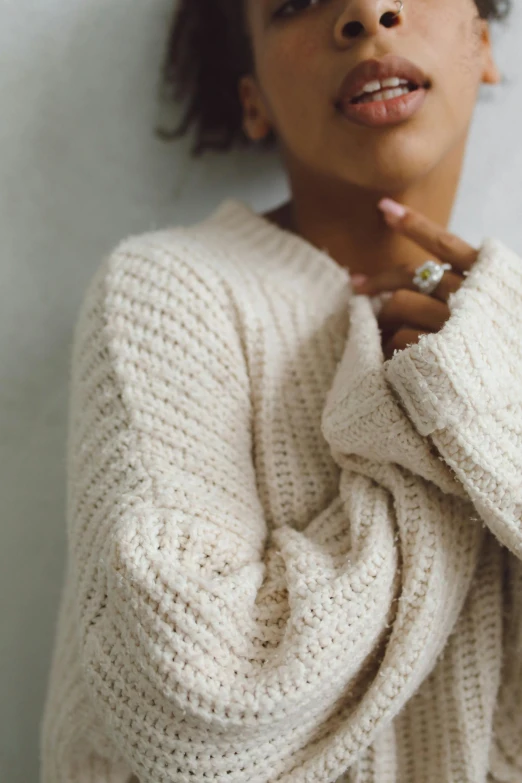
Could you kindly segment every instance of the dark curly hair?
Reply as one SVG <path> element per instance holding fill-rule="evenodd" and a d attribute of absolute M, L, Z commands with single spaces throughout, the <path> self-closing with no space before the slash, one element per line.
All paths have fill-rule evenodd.
<path fill-rule="evenodd" d="M 167 41 L 166 51 L 161 71 L 159 90 L 159 104 L 161 112 L 155 132 L 160 139 L 168 141 L 184 136 L 191 125 L 195 126 L 194 142 L 191 151 L 192 157 L 198 157 L 206 150 L 225 151 L 234 146 L 249 146 L 253 143 L 243 131 L 243 110 L 238 93 L 238 82 L 243 75 L 254 72 L 253 54 L 245 16 L 245 0 L 179 0 Z M 474 0 L 480 18 L 492 21 L 504 21 L 511 11 L 511 0 Z M 170 129 L 175 112 L 175 105 L 186 98 L 185 112 L 177 127 Z M 271 131 L 257 146 L 266 149 L 273 149 L 276 143 L 275 134 Z"/>

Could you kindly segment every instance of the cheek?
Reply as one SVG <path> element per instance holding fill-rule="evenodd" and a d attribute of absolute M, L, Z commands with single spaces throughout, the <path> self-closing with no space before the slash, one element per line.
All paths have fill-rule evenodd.
<path fill-rule="evenodd" d="M 322 70 L 320 64 L 325 57 L 320 45 L 311 35 L 297 32 L 284 41 L 280 41 L 265 50 L 264 57 L 264 80 L 266 85 L 270 85 L 269 92 L 270 102 L 276 124 L 283 128 L 306 123 L 308 128 L 320 112 L 327 108 L 330 94 L 336 88 L 331 85 L 331 73 Z"/>
<path fill-rule="evenodd" d="M 298 76 L 317 67 L 317 63 L 321 56 L 321 46 L 317 35 L 311 35 L 307 27 L 303 29 L 297 29 L 280 37 L 276 37 L 272 47 L 272 55 L 270 59 L 275 67 L 276 64 L 285 68 L 285 74 Z"/>
<path fill-rule="evenodd" d="M 476 103 L 481 71 L 479 55 L 477 51 L 476 37 L 469 20 L 456 19 L 454 14 L 444 25 L 438 25 L 435 33 L 433 27 L 430 33 L 423 34 L 423 39 L 426 43 L 423 63 L 426 69 L 433 76 L 433 88 L 429 104 L 430 121 L 435 124 L 441 139 L 463 134 L 469 125 Z"/>
<path fill-rule="evenodd" d="M 461 118 L 470 112 L 475 102 L 479 84 L 481 79 L 480 44 L 477 34 L 475 0 L 420 0 L 411 9 L 410 19 L 417 39 L 422 45 L 418 50 L 420 60 L 433 77 L 438 106 L 453 118 Z"/>
<path fill-rule="evenodd" d="M 467 95 L 474 97 L 480 83 L 480 71 L 481 67 L 480 54 L 476 33 L 471 20 L 460 20 L 456 23 L 454 22 L 441 38 L 439 44 L 439 61 L 443 67 L 444 87 L 458 98 L 466 100 Z"/>

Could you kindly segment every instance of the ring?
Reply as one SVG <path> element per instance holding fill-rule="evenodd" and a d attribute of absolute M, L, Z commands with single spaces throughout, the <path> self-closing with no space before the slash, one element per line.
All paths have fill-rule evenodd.
<path fill-rule="evenodd" d="M 448 263 L 441 264 L 433 260 L 428 260 L 416 269 L 413 281 L 414 284 L 420 292 L 429 295 L 434 291 L 440 282 L 446 270 L 452 270 L 452 265 Z"/>

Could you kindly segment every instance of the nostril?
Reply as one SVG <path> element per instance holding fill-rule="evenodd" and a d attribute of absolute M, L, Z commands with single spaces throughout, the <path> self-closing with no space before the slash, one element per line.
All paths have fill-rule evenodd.
<path fill-rule="evenodd" d="M 399 23 L 399 18 L 396 12 L 386 12 L 382 17 L 384 21 L 386 27 L 390 27 L 394 26 Z"/>

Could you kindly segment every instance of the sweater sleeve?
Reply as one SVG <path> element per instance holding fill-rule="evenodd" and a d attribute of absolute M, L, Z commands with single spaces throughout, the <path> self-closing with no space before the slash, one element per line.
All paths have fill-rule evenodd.
<path fill-rule="evenodd" d="M 69 724 L 63 704 L 80 676 L 84 715 L 92 714 L 91 753 L 76 753 L 82 737 L 76 725 L 69 752 L 76 748 L 74 781 L 124 783 L 115 769 L 131 770 L 142 783 L 236 780 L 291 780 L 292 760 L 308 742 L 319 742 L 321 728 L 349 687 L 354 686 L 384 641 L 396 588 L 397 554 L 391 525 L 372 525 L 390 511 L 385 489 L 373 487 L 372 518 L 361 521 L 358 551 L 349 558 L 350 536 L 339 497 L 301 532 L 287 525 L 269 533 L 257 489 L 253 455 L 252 400 L 247 364 L 231 298 L 215 269 L 189 263 L 185 256 L 133 244 L 120 246 L 101 267 L 88 290 L 77 321 L 72 358 L 68 452 L 68 543 L 71 619 L 78 650 L 77 674 L 62 671 L 53 679 L 43 747 L 46 759 L 43 783 L 73 783 L 65 769 Z M 364 748 L 367 738 L 360 729 L 352 743 Z M 371 488 L 371 481 L 358 477 L 358 486 Z"/>
<path fill-rule="evenodd" d="M 522 559 L 522 258 L 495 238 L 486 238 L 480 248 L 478 257 L 460 289 L 449 298 L 451 315 L 440 332 L 423 336 L 418 343 L 398 352 L 384 364 L 385 376 L 397 395 L 404 409 L 419 433 L 429 438 L 471 499 L 479 515 L 501 544 Z"/>

